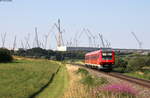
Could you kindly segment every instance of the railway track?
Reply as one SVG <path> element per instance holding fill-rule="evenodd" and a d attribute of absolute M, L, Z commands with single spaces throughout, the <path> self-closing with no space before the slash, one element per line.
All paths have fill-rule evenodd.
<path fill-rule="evenodd" d="M 129 76 L 118 73 L 110 72 L 112 73 L 106 73 L 110 76 L 111 76 L 124 80 L 137 84 L 147 88 L 150 88 L 150 81 L 148 80 L 141 79 Z"/>
<path fill-rule="evenodd" d="M 104 74 L 117 78 L 127 81 L 132 83 L 137 84 L 144 87 L 149 88 L 150 88 L 150 80 L 146 80 L 133 77 L 125 75 L 119 73 L 113 72 L 104 72 L 97 70 L 86 67 L 86 68 L 91 69 L 89 70 L 94 70 L 103 74 Z M 80 66 L 85 67 L 83 64 L 74 64 L 72 65 L 76 65 Z"/>

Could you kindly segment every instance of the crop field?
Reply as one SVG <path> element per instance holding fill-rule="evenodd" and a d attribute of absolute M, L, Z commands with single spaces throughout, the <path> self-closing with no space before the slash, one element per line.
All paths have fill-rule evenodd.
<path fill-rule="evenodd" d="M 55 62 L 46 60 L 42 60 L 26 59 L 21 59 L 19 60 L 14 61 L 16 62 L 8 63 L 0 63 L 0 98 L 28 98 L 32 95 L 37 92 L 50 81 L 51 78 L 53 73 L 55 73 L 59 67 L 59 64 Z"/>

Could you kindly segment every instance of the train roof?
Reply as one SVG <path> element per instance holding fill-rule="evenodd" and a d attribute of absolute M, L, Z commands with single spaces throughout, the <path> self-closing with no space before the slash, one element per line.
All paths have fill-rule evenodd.
<path fill-rule="evenodd" d="M 108 52 L 108 51 L 112 51 L 114 49 L 110 48 L 101 48 L 100 50 Z"/>
<path fill-rule="evenodd" d="M 96 54 L 100 52 L 100 51 L 107 52 L 111 52 L 112 50 L 112 48 L 100 48 L 99 50 L 90 52 L 85 55 L 87 55 Z"/>

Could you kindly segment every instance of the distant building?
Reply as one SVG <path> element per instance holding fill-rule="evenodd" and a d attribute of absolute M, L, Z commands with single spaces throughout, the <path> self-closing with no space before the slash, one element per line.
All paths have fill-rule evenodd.
<path fill-rule="evenodd" d="M 97 47 L 71 47 L 63 46 L 59 46 L 61 47 L 57 47 L 57 51 L 85 51 L 89 52 L 101 49 Z M 150 49 L 125 49 L 117 48 L 113 48 L 115 52 L 126 53 L 131 53 L 136 52 L 146 54 L 150 53 Z"/>
<path fill-rule="evenodd" d="M 88 52 L 98 50 L 101 48 L 88 47 L 73 47 L 61 46 L 62 47 L 57 47 L 57 51 L 86 51 Z"/>

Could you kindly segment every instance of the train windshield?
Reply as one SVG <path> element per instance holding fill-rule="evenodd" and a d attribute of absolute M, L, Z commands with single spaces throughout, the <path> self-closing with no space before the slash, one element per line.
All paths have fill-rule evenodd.
<path fill-rule="evenodd" d="M 112 51 L 111 53 L 109 52 L 106 52 L 102 53 L 102 59 L 105 60 L 112 60 Z"/>

